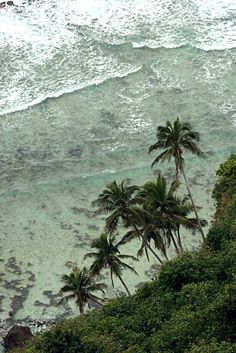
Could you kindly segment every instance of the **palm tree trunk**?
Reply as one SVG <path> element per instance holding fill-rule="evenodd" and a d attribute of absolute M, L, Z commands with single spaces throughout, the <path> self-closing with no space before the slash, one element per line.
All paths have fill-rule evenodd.
<path fill-rule="evenodd" d="M 146 246 L 145 247 L 145 252 L 148 262 L 150 261 L 148 252 Z"/>
<path fill-rule="evenodd" d="M 142 233 L 143 232 L 140 232 L 136 225 L 134 223 L 130 223 L 132 224 L 134 228 L 137 233 L 138 234 L 140 235 L 145 245 L 152 253 L 161 264 L 163 264 L 163 262 L 161 258 L 157 255 L 151 247 L 150 245 L 145 238 Z"/>
<path fill-rule="evenodd" d="M 181 239 L 180 232 L 180 228 L 177 224 L 177 238 L 178 242 L 181 252 L 183 252 L 182 240 Z"/>
<path fill-rule="evenodd" d="M 179 254 L 180 253 L 179 248 L 177 245 L 175 238 L 172 232 L 169 230 L 170 237 L 172 241 L 175 248 L 177 254 Z"/>
<path fill-rule="evenodd" d="M 120 275 L 117 274 L 117 276 L 123 285 L 126 290 L 128 294 L 128 296 L 131 296 L 131 294 L 127 286 Z"/>
<path fill-rule="evenodd" d="M 201 233 L 203 241 L 204 239 L 205 241 L 205 236 L 201 225 L 199 217 L 197 211 L 190 189 L 187 178 L 185 174 L 184 169 L 182 169 L 182 172 L 186 185 L 189 195 L 192 205 L 194 209 L 194 211 L 196 218 L 199 230 Z"/>
<path fill-rule="evenodd" d="M 78 304 L 80 313 L 82 316 L 84 313 L 84 308 L 83 304 Z"/>
<path fill-rule="evenodd" d="M 163 254 L 167 261 L 169 262 L 169 259 L 166 251 L 164 252 L 163 253 Z"/>
<path fill-rule="evenodd" d="M 114 283 L 112 270 L 110 267 L 110 273 L 112 285 L 113 289 L 114 287 Z"/>

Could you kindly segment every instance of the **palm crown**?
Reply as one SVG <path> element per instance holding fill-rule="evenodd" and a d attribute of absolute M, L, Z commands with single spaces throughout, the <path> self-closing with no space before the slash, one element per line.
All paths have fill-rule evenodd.
<path fill-rule="evenodd" d="M 130 214 L 130 208 L 134 203 L 133 196 L 134 192 L 138 190 L 138 187 L 134 185 L 129 186 L 126 181 L 122 181 L 120 184 L 115 181 L 111 182 L 113 183 L 108 184 L 106 189 L 99 195 L 97 199 L 92 202 L 93 207 L 97 206 L 97 211 L 96 209 L 95 214 L 107 213 L 111 213 L 109 217 L 107 217 L 106 222 L 106 228 L 110 233 L 114 232 L 118 224 L 120 217 L 126 224 L 129 212 Z"/>
<path fill-rule="evenodd" d="M 167 120 L 166 126 L 158 126 L 157 131 L 157 142 L 149 147 L 149 153 L 154 150 L 161 149 L 165 150 L 157 156 L 153 162 L 152 166 L 158 162 L 169 161 L 174 157 L 176 168 L 176 176 L 182 172 L 184 164 L 183 151 L 184 149 L 192 153 L 192 154 L 201 155 L 202 152 L 196 143 L 200 140 L 198 132 L 192 130 L 192 128 L 190 124 L 186 122 L 182 123 L 177 116 L 177 118 L 173 124 Z"/>
<path fill-rule="evenodd" d="M 184 123 L 180 122 L 179 118 L 177 117 L 173 124 L 171 122 L 167 121 L 165 126 L 158 126 L 157 131 L 157 142 L 149 147 L 149 153 L 155 150 L 160 149 L 164 150 L 153 160 L 152 166 L 159 162 L 169 161 L 173 158 L 175 163 L 176 177 L 177 179 L 180 173 L 183 175 L 191 202 L 195 213 L 199 231 L 200 231 L 204 240 L 204 233 L 202 229 L 201 221 L 199 218 L 196 206 L 195 206 L 191 192 L 186 175 L 185 176 L 184 165 L 183 150 L 186 150 L 194 154 L 199 156 L 203 154 L 197 144 L 200 139 L 199 137 L 199 133 L 193 130 L 190 124 L 185 122 Z"/>
<path fill-rule="evenodd" d="M 70 293 L 64 296 L 60 302 L 67 301 L 75 298 L 76 304 L 78 305 L 81 315 L 84 311 L 84 306 L 88 303 L 90 306 L 90 302 L 94 302 L 100 306 L 102 299 L 96 296 L 93 292 L 100 291 L 104 292 L 104 288 L 106 288 L 106 285 L 102 283 L 94 283 L 94 274 L 91 274 L 86 267 L 79 269 L 78 267 L 74 267 L 72 271 L 69 275 L 65 274 L 61 277 L 62 281 L 66 284 L 61 288 L 61 293 Z"/>
<path fill-rule="evenodd" d="M 93 257 L 94 261 L 90 269 L 92 274 L 99 274 L 103 268 L 107 268 L 110 270 L 111 280 L 114 288 L 113 275 L 117 276 L 124 286 L 129 296 L 130 295 L 129 291 L 121 276 L 123 269 L 128 269 L 132 272 L 137 273 L 131 266 L 121 260 L 126 259 L 131 259 L 137 261 L 136 257 L 129 255 L 124 255 L 120 253 L 119 248 L 120 244 L 118 243 L 115 244 L 115 235 L 109 235 L 104 233 L 98 238 L 93 240 L 91 246 L 92 248 L 97 249 L 97 252 L 91 252 L 86 254 L 84 258 Z"/>
<path fill-rule="evenodd" d="M 106 218 L 105 223 L 105 230 L 112 234 L 116 229 L 118 225 L 119 220 L 122 220 L 124 227 L 132 227 L 137 236 L 142 238 L 143 241 L 158 261 L 162 263 L 162 261 L 158 255 L 154 252 L 149 243 L 144 237 L 140 231 L 137 226 L 143 216 L 143 212 L 140 208 L 135 206 L 138 200 L 134 197 L 134 193 L 139 190 L 138 186 L 134 185 L 129 186 L 125 180 L 120 183 L 113 181 L 112 183 L 108 184 L 106 189 L 101 193 L 95 201 L 93 201 L 92 206 L 96 206 L 98 207 L 94 214 L 109 213 L 111 214 Z"/>
<path fill-rule="evenodd" d="M 166 244 L 168 247 L 172 241 L 178 253 L 182 249 L 181 238 L 177 236 L 178 244 L 177 244 L 174 236 L 179 229 L 180 225 L 186 226 L 190 228 L 196 228 L 196 224 L 186 217 L 193 208 L 186 198 L 182 199 L 176 196 L 176 192 L 179 186 L 179 182 L 175 179 L 171 184 L 169 188 L 168 188 L 165 177 L 159 174 L 156 180 L 145 183 L 138 193 L 137 198 L 143 205 L 143 206 L 152 216 L 149 222 L 160 231 L 161 229 Z"/>

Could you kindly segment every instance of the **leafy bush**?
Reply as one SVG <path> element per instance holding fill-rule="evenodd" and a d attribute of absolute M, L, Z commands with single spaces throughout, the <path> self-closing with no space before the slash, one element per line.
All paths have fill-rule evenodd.
<path fill-rule="evenodd" d="M 229 342 L 219 342 L 213 341 L 209 343 L 204 341 L 197 345 L 193 345 L 191 349 L 185 352 L 188 353 L 236 353 L 236 344 L 233 344 Z"/>
<path fill-rule="evenodd" d="M 74 334 L 72 333 L 74 332 L 64 332 L 61 328 L 57 327 L 55 328 L 50 330 L 44 334 L 43 339 L 42 338 L 37 341 L 36 342 L 35 347 L 39 352 L 46 353 L 74 353 L 82 351 L 83 347 L 83 345 L 79 337 Z"/>
<path fill-rule="evenodd" d="M 219 216 L 224 207 L 227 203 L 231 196 L 236 194 L 236 155 L 234 154 L 235 155 L 231 155 L 225 163 L 221 164 L 219 169 L 217 172 L 218 177 L 219 177 L 217 182 L 213 190 L 213 197 L 217 202 L 217 211 Z"/>

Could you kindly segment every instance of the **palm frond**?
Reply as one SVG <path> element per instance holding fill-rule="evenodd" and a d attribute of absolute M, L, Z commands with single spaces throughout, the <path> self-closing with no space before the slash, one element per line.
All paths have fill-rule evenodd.
<path fill-rule="evenodd" d="M 75 299 L 76 295 L 75 294 L 71 294 L 66 296 L 65 296 L 58 301 L 57 304 L 58 305 L 60 305 L 64 303 L 64 302 L 68 302 L 70 300 Z"/>
<path fill-rule="evenodd" d="M 137 231 L 133 229 L 133 230 L 128 231 L 117 244 L 118 246 L 121 245 L 125 244 L 137 238 L 138 237 L 139 239 L 140 235 L 138 231 L 138 234 Z"/>
<path fill-rule="evenodd" d="M 138 275 L 138 274 L 135 269 L 131 266 L 123 262 L 119 259 L 117 259 L 117 261 L 119 264 L 120 265 L 124 268 L 126 269 L 130 269 L 129 270 L 137 275 Z"/>
<path fill-rule="evenodd" d="M 84 260 L 88 258 L 92 258 L 95 257 L 95 258 L 100 254 L 97 252 L 89 252 L 91 253 L 86 253 L 83 258 Z"/>
<path fill-rule="evenodd" d="M 117 256 L 121 259 L 132 259 L 134 261 L 139 261 L 138 258 L 135 257 L 131 255 L 126 255 L 122 254 L 124 255 L 119 255 Z"/>
<path fill-rule="evenodd" d="M 89 299 L 94 302 L 100 305 L 101 306 L 103 305 L 104 301 L 103 299 L 95 295 L 90 293 L 89 295 Z"/>
<path fill-rule="evenodd" d="M 160 162 L 163 162 L 167 160 L 170 161 L 172 157 L 172 150 L 169 148 L 167 149 L 158 155 L 154 160 L 151 165 L 152 167 L 156 164 Z"/>
<path fill-rule="evenodd" d="M 107 285 L 103 283 L 94 283 L 88 287 L 88 290 L 92 292 L 95 291 L 100 291 L 105 294 L 104 288 L 105 290 L 107 287 Z"/>
<path fill-rule="evenodd" d="M 156 142 L 156 143 L 150 146 L 149 149 L 149 154 L 154 150 L 158 149 L 159 148 L 163 148 L 163 144 L 162 146 L 161 142 Z"/>

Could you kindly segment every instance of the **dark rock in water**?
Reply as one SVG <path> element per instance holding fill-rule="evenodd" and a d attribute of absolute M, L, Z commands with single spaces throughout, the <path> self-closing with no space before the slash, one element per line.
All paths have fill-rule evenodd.
<path fill-rule="evenodd" d="M 6 336 L 5 336 L 3 340 L 4 342 L 4 346 L 7 352 L 13 349 L 21 346 L 25 344 L 26 341 L 30 339 L 33 335 L 29 327 L 23 326 L 14 325 L 8 332 Z"/>
<path fill-rule="evenodd" d="M 16 6 L 13 1 L 5 1 L 0 3 L 0 8 L 3 7 L 7 6 L 5 5 L 12 6 Z"/>
<path fill-rule="evenodd" d="M 87 216 L 86 217 L 90 218 L 94 218 L 94 212 L 89 210 L 85 208 L 72 207 L 71 209 L 74 214 L 79 214 L 83 213 Z"/>
<path fill-rule="evenodd" d="M 78 158 L 82 156 L 83 152 L 82 148 L 79 146 L 77 146 L 68 150 L 68 155 L 72 157 L 78 157 Z"/>

